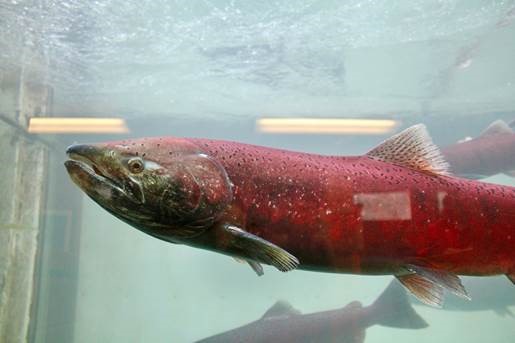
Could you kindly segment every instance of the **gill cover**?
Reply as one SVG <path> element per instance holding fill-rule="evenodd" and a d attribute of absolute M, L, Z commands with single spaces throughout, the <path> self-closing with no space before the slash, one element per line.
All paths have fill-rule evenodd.
<path fill-rule="evenodd" d="M 160 203 L 161 209 L 161 213 L 171 219 L 175 225 L 179 225 L 190 228 L 205 227 L 212 225 L 222 212 L 232 201 L 232 185 L 224 168 L 215 160 L 204 154 L 183 155 L 174 161 L 174 169 L 171 174 L 172 180 L 164 191 Z"/>

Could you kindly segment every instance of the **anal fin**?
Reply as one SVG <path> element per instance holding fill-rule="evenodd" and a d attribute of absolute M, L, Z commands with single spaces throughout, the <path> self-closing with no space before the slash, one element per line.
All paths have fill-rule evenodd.
<path fill-rule="evenodd" d="M 424 278 L 416 274 L 408 274 L 404 275 L 396 276 L 399 281 L 419 300 L 424 303 L 431 306 L 438 307 L 442 307 L 444 300 L 443 287 L 438 284 L 435 284 Z"/>
<path fill-rule="evenodd" d="M 407 274 L 397 275 L 397 277 L 401 283 L 417 297 L 422 302 L 431 306 L 442 307 L 444 299 L 444 289 L 445 289 L 458 296 L 470 300 L 470 299 L 458 276 L 444 271 L 416 266 L 414 265 L 409 265 L 405 267 L 408 273 Z"/>

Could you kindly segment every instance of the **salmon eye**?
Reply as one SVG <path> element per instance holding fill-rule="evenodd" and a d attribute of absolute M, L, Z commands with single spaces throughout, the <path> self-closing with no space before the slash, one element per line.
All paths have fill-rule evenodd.
<path fill-rule="evenodd" d="M 141 173 L 144 169 L 144 164 L 141 158 L 135 157 L 136 158 L 131 158 L 128 162 L 128 167 L 131 173 Z"/>

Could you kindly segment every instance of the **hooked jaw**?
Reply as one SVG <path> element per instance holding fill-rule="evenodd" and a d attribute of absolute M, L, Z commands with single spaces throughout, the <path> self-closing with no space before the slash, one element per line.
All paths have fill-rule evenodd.
<path fill-rule="evenodd" d="M 69 158 L 64 164 L 73 182 L 96 201 L 109 201 L 115 198 L 127 198 L 136 203 L 140 203 L 144 202 L 143 194 L 140 185 L 128 176 L 123 174 L 121 165 L 112 152 L 103 148 L 92 145 L 71 145 L 66 151 Z"/>

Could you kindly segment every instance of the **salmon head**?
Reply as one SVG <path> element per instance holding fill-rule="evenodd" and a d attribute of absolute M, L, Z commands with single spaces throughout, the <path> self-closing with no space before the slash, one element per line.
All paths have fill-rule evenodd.
<path fill-rule="evenodd" d="M 148 138 L 87 145 L 72 145 L 67 150 L 68 160 L 64 163 L 72 180 L 91 198 L 101 206 L 120 219 L 149 234 L 174 242 L 200 234 L 214 224 L 232 200 L 232 186 L 225 170 L 217 161 L 202 152 L 198 146 L 184 139 L 174 138 Z"/>

